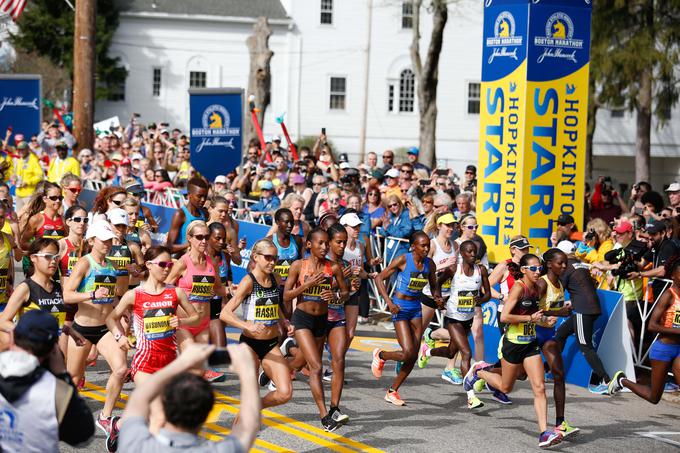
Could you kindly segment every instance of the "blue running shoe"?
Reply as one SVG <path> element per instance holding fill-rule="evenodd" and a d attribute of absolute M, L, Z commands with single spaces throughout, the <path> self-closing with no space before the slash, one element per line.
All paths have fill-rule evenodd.
<path fill-rule="evenodd" d="M 507 405 L 513 404 L 513 402 L 508 396 L 506 393 L 502 392 L 489 384 L 488 385 L 488 381 L 485 386 L 487 390 L 488 390 L 493 393 L 493 397 L 496 401 L 500 403 L 500 404 Z"/>
<path fill-rule="evenodd" d="M 603 383 L 599 383 L 601 384 L 595 385 L 597 386 L 589 385 L 588 390 L 592 393 L 601 395 L 605 395 L 608 394 L 608 385 Z"/>
<path fill-rule="evenodd" d="M 552 430 L 545 430 L 539 437 L 539 448 L 547 448 L 551 446 L 559 444 L 563 440 L 562 434 Z"/>
<path fill-rule="evenodd" d="M 480 361 L 471 366 L 470 369 L 464 378 L 463 383 L 463 387 L 466 392 L 472 390 L 475 383 L 480 379 L 477 375 L 477 371 L 486 367 L 490 366 L 489 364 L 483 361 Z"/>
<path fill-rule="evenodd" d="M 664 392 L 668 392 L 669 393 L 677 391 L 680 387 L 676 384 L 673 382 L 667 381 L 664 388 Z"/>
<path fill-rule="evenodd" d="M 457 369 L 445 369 L 442 373 L 441 378 L 446 381 L 454 385 L 461 385 L 463 382 L 463 380 L 459 370 Z"/>

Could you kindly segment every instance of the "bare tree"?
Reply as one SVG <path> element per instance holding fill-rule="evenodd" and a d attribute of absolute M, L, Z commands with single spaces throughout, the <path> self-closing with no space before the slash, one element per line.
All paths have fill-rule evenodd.
<path fill-rule="evenodd" d="M 433 23 L 431 35 L 424 62 L 423 62 L 420 51 L 420 13 L 423 0 L 413 0 L 413 35 L 410 52 L 417 85 L 417 89 L 419 113 L 419 142 L 420 152 L 419 159 L 427 165 L 434 166 L 436 155 L 436 135 L 437 109 L 436 103 L 438 83 L 438 70 L 440 55 L 442 49 L 444 29 L 448 19 L 447 0 L 429 0 L 428 10 L 431 10 Z"/>
<path fill-rule="evenodd" d="M 259 17 L 253 28 L 253 34 L 246 41 L 250 56 L 250 68 L 247 95 L 254 95 L 258 118 L 260 125 L 262 125 L 267 107 L 269 106 L 271 98 L 271 78 L 270 61 L 274 54 L 269 48 L 269 38 L 272 32 L 266 17 Z M 246 124 L 246 133 L 245 137 L 249 140 L 257 137 L 254 126 L 249 115 Z M 264 142 L 259 146 L 264 147 Z"/>

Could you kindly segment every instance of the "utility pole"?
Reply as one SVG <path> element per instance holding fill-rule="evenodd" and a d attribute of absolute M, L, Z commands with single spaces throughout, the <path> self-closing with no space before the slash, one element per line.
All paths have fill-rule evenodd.
<path fill-rule="evenodd" d="M 365 157 L 365 153 L 367 122 L 367 116 L 369 92 L 370 68 L 370 54 L 371 46 L 372 24 L 372 6 L 373 0 L 369 0 L 368 3 L 367 26 L 367 40 L 365 54 L 364 90 L 359 142 L 359 163 L 362 163 Z"/>
<path fill-rule="evenodd" d="M 94 116 L 94 89 L 96 0 L 78 0 L 76 4 L 74 42 L 73 95 L 74 129 L 74 135 L 77 141 L 79 149 L 87 148 L 92 149 L 94 142 L 93 120 Z"/>

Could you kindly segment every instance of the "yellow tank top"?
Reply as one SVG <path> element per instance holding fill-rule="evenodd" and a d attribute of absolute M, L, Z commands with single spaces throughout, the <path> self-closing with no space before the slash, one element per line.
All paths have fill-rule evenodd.
<path fill-rule="evenodd" d="M 9 235 L 12 235 L 13 233 L 11 229 L 11 227 L 6 218 L 5 221 L 0 231 Z"/>
<path fill-rule="evenodd" d="M 558 280 L 559 287 L 554 286 L 546 274 L 540 278 L 547 283 L 547 290 L 545 294 L 541 299 L 539 303 L 540 309 L 545 312 L 558 311 L 564 307 L 565 298 L 564 297 L 564 289 L 560 281 Z"/>
<path fill-rule="evenodd" d="M 9 282 L 8 280 L 9 266 L 13 265 L 11 264 L 12 252 L 9 240 L 6 235 L 2 235 L 2 246 L 0 249 L 0 304 L 4 304 L 7 303 L 9 297 L 8 292 L 8 286 Z"/>

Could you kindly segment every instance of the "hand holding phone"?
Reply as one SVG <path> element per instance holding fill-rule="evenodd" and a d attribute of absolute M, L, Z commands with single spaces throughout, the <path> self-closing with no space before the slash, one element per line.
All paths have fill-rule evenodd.
<path fill-rule="evenodd" d="M 231 357 L 228 350 L 225 348 L 217 348 L 208 356 L 208 365 L 210 366 L 227 365 L 231 364 Z"/>

